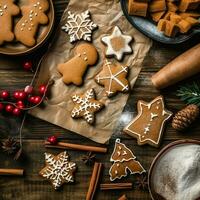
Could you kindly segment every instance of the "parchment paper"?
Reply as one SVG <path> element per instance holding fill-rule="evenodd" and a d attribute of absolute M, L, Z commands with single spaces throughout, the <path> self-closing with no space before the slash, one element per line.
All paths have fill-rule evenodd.
<path fill-rule="evenodd" d="M 110 34 L 114 26 L 118 25 L 124 33 L 132 36 L 134 40 L 132 44 L 133 54 L 126 55 L 122 63 L 129 66 L 130 70 L 128 77 L 131 87 L 134 85 L 142 66 L 141 64 L 151 45 L 151 41 L 132 27 L 123 15 L 119 1 L 113 0 L 86 0 L 82 1 L 78 0 L 71 0 L 66 10 L 65 10 L 52 46 L 44 59 L 42 63 L 37 83 L 35 84 L 43 84 L 49 77 L 55 81 L 54 85 L 51 88 L 51 98 L 45 101 L 45 108 L 37 108 L 29 112 L 34 116 L 77 133 L 99 143 L 104 143 L 108 141 L 111 136 L 122 111 L 126 103 L 129 94 L 119 94 L 114 97 L 110 98 L 105 97 L 104 88 L 96 83 L 93 78 L 100 70 L 102 66 L 102 62 L 104 61 L 104 52 L 105 48 L 99 39 L 105 34 Z M 73 50 L 78 43 L 72 44 L 69 41 L 69 36 L 60 28 L 67 22 L 68 11 L 80 13 L 88 9 L 90 11 L 93 21 L 98 25 L 98 29 L 93 32 L 93 43 L 97 48 L 99 55 L 99 60 L 97 65 L 88 68 L 88 70 L 84 79 L 84 85 L 80 87 L 72 85 L 65 85 L 62 80 L 61 76 L 56 69 L 58 64 L 65 62 L 73 56 Z M 105 108 L 96 114 L 96 121 L 94 125 L 89 125 L 84 119 L 73 119 L 70 114 L 74 105 L 71 99 L 71 95 L 76 94 L 83 93 L 90 88 L 94 88 L 97 99 L 103 101 L 105 104 Z M 110 59 L 108 60 L 112 61 L 114 60 Z"/>

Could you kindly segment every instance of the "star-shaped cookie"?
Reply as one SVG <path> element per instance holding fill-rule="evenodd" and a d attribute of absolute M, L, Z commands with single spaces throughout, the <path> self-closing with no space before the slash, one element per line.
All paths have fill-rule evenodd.
<path fill-rule="evenodd" d="M 98 112 L 99 110 L 103 108 L 104 104 L 96 100 L 95 99 L 95 93 L 93 89 L 88 89 L 85 94 L 76 95 L 78 94 L 76 94 L 72 96 L 72 99 L 75 105 L 71 113 L 72 118 L 83 118 L 90 124 L 92 124 L 94 121 L 94 113 Z"/>
<path fill-rule="evenodd" d="M 136 138 L 139 145 L 141 145 L 148 144 L 153 146 L 158 147 L 160 142 L 165 123 L 172 115 L 171 111 L 166 110 L 164 104 L 164 100 L 162 96 L 159 96 L 149 103 L 140 100 L 137 104 L 138 111 L 138 115 L 124 128 L 124 132 Z"/>
<path fill-rule="evenodd" d="M 76 169 L 76 164 L 73 162 L 69 162 L 69 157 L 66 151 L 65 151 L 55 156 L 49 153 L 45 153 L 45 159 L 46 165 L 39 173 L 41 176 L 49 180 L 52 184 L 55 190 L 57 189 L 65 183 L 72 182 L 74 182 L 73 174 Z"/>
<path fill-rule="evenodd" d="M 123 34 L 119 28 L 118 26 L 115 26 L 111 34 L 112 35 L 107 35 L 103 37 L 102 37 L 101 41 L 107 46 L 106 51 L 106 56 L 115 56 L 117 60 L 121 60 L 122 59 L 124 54 L 131 53 L 132 51 L 132 50 L 129 44 L 131 42 L 132 38 L 131 36 Z"/>
<path fill-rule="evenodd" d="M 129 84 L 127 79 L 126 78 L 128 71 L 128 67 L 125 67 L 118 63 L 113 63 L 106 60 L 101 71 L 100 72 L 95 78 L 96 82 L 99 84 L 104 86 L 106 95 L 109 97 L 113 96 L 116 92 L 125 92 L 129 91 Z"/>

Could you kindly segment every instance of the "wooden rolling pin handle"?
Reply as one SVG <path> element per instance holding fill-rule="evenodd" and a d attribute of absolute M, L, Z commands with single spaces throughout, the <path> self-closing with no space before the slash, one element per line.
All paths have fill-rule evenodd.
<path fill-rule="evenodd" d="M 22 176 L 24 174 L 24 170 L 22 169 L 0 169 L 0 175 L 13 175 Z"/>

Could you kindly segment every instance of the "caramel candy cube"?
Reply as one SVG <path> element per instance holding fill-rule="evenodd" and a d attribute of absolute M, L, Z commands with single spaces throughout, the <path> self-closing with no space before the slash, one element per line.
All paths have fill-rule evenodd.
<path fill-rule="evenodd" d="M 135 0 L 129 0 L 128 11 L 128 12 L 130 15 L 143 16 L 145 17 L 147 13 L 148 3 L 138 2 L 133 1 Z"/>
<path fill-rule="evenodd" d="M 196 18 L 200 17 L 200 13 L 196 12 L 188 12 L 184 13 L 179 13 L 179 14 L 182 18 L 183 19 L 188 18 L 186 17 L 191 17 Z"/>
<path fill-rule="evenodd" d="M 179 27 L 174 23 L 170 21 L 166 20 L 166 27 L 164 33 L 166 36 L 170 37 L 174 37 L 179 31 Z"/>
<path fill-rule="evenodd" d="M 174 14 L 174 12 L 172 12 L 168 11 L 164 16 L 163 19 L 168 20 L 170 20 L 170 16 Z"/>
<path fill-rule="evenodd" d="M 193 10 L 197 9 L 200 4 L 200 0 L 181 0 L 180 4 L 179 5 L 179 10 L 180 12 L 184 12 L 188 10 Z"/>
<path fill-rule="evenodd" d="M 150 1 L 149 7 L 149 11 L 152 12 L 156 12 L 165 11 L 166 9 L 166 4 L 165 0 L 155 0 L 151 2 Z"/>
<path fill-rule="evenodd" d="M 158 23 L 157 28 L 159 31 L 164 32 L 166 28 L 166 21 L 168 20 L 160 19 Z"/>
<path fill-rule="evenodd" d="M 176 25 L 180 28 L 180 32 L 183 33 L 187 33 L 192 26 L 189 22 L 183 19 Z"/>
<path fill-rule="evenodd" d="M 152 16 L 153 21 L 158 22 L 164 14 L 165 12 L 166 11 L 163 11 L 159 12 L 151 13 L 151 18 Z"/>
<path fill-rule="evenodd" d="M 196 19 L 192 17 L 188 17 L 184 19 L 188 22 L 193 26 L 198 25 L 200 23 L 199 20 Z"/>
<path fill-rule="evenodd" d="M 167 2 L 166 5 L 167 3 L 167 7 L 168 11 L 175 12 L 179 9 L 178 8 L 173 2 Z"/>
<path fill-rule="evenodd" d="M 175 14 L 171 14 L 170 17 L 170 21 L 176 24 L 180 22 L 182 19 L 180 16 L 174 13 Z"/>

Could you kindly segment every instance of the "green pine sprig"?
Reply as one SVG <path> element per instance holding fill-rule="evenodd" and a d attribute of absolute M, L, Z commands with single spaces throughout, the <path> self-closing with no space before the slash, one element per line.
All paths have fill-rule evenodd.
<path fill-rule="evenodd" d="M 198 82 L 194 82 L 191 84 L 186 84 L 185 86 L 181 86 L 179 90 L 177 92 L 177 96 L 179 96 L 181 100 L 182 100 L 187 104 L 194 104 L 198 106 L 200 106 L 200 83 Z"/>

